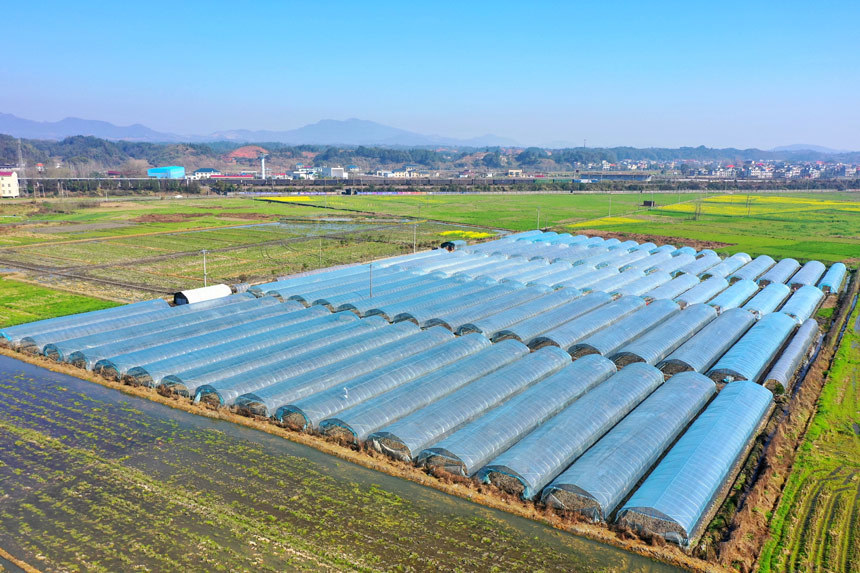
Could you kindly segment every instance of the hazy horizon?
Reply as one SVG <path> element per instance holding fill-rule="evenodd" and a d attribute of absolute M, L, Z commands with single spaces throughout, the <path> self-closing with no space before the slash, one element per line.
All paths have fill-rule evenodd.
<path fill-rule="evenodd" d="M 797 1 L 768 6 L 727 2 L 712 8 L 665 1 L 651 6 L 619 1 L 593 6 L 541 3 L 531 6 L 502 2 L 471 5 L 438 2 L 430 8 L 385 1 L 366 6 L 334 1 L 314 4 L 261 2 L 240 10 L 233 2 L 148 3 L 141 5 L 78 3 L 71 8 L 59 2 L 7 7 L 7 45 L 14 46 L 14 56 L 0 61 L 0 74 L 8 88 L 0 91 L 0 111 L 36 121 L 55 121 L 68 117 L 103 120 L 119 125 L 142 124 L 158 131 L 189 135 L 237 129 L 287 131 L 324 119 L 358 118 L 424 134 L 466 139 L 492 134 L 528 145 L 565 145 L 658 147 L 703 146 L 768 149 L 789 144 L 807 144 L 847 150 L 860 149 L 858 42 L 854 26 L 860 19 L 859 4 L 840 1 L 816 11 Z"/>

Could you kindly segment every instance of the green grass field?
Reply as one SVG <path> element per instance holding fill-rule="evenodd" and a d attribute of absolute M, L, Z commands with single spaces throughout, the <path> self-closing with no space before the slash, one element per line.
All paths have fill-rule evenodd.
<path fill-rule="evenodd" d="M 570 230 L 589 228 L 627 233 L 654 234 L 676 238 L 680 244 L 685 239 L 723 242 L 731 245 L 716 250 L 723 253 L 744 251 L 753 256 L 767 254 L 775 258 L 792 257 L 805 260 L 812 259 L 830 262 L 860 257 L 857 241 L 860 237 L 860 193 L 822 193 L 818 194 L 764 195 L 719 195 L 701 200 L 701 211 L 696 219 L 696 201 L 664 206 L 658 209 L 622 219 L 599 219 L 576 224 Z"/>
<path fill-rule="evenodd" d="M 783 571 L 860 571 L 860 332 L 854 330 L 860 319 L 860 305 L 850 318 L 841 344 L 834 358 L 828 380 L 819 399 L 818 410 L 799 451 L 779 504 L 770 524 L 770 538 L 763 548 L 759 561 L 760 572 Z"/>
<path fill-rule="evenodd" d="M 659 208 L 648 209 L 641 206 L 643 200 L 652 198 L 651 193 L 519 195 L 344 196 L 324 199 L 310 197 L 303 199 L 310 203 L 385 214 L 419 216 L 447 221 L 520 230 L 534 229 L 537 225 L 539 208 L 541 226 L 575 233 L 590 229 L 631 234 L 654 235 L 676 239 L 679 245 L 686 240 L 711 241 L 728 244 L 718 250 L 724 254 L 744 251 L 753 256 L 765 254 L 778 258 L 818 259 L 826 263 L 860 257 L 857 242 L 860 238 L 860 193 L 850 193 L 803 193 L 754 195 L 736 194 L 654 194 Z M 696 215 L 697 204 L 701 204 L 700 213 Z"/>
<path fill-rule="evenodd" d="M 0 327 L 7 326 L 59 316 L 109 308 L 117 305 L 117 303 L 100 299 L 72 294 L 5 278 L 0 278 Z"/>
<path fill-rule="evenodd" d="M 337 208 L 411 217 L 424 217 L 437 220 L 522 231 L 537 228 L 539 215 L 541 227 L 565 225 L 614 214 L 627 214 L 642 210 L 643 201 L 651 198 L 651 193 L 619 193 L 611 195 L 603 194 L 532 194 L 496 194 L 492 195 L 460 194 L 432 195 L 369 195 L 291 198 L 285 205 L 302 208 L 297 202 Z M 685 201 L 707 196 L 703 194 L 682 194 L 656 195 L 662 201 Z"/>

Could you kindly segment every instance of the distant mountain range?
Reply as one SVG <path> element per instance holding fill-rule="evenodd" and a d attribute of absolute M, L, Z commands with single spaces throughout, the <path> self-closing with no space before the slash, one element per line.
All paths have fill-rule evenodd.
<path fill-rule="evenodd" d="M 295 129 L 283 131 L 263 130 L 225 130 L 206 135 L 183 135 L 159 132 L 142 125 L 118 126 L 104 121 L 68 118 L 55 122 L 41 122 L 19 118 L 11 114 L 0 113 L 0 133 L 23 138 L 57 140 L 76 135 L 87 135 L 109 140 L 121 140 L 160 143 L 225 141 L 238 142 L 274 142 L 288 144 L 401 146 L 449 146 L 466 147 L 515 146 L 518 142 L 491 134 L 466 140 L 435 135 L 425 135 L 361 119 L 333 120 L 324 120 Z"/>
<path fill-rule="evenodd" d="M 772 151 L 779 152 L 811 151 L 824 154 L 835 154 L 850 153 L 850 150 L 839 150 L 822 146 L 807 144 L 792 144 L 794 145 L 781 146 L 773 148 Z"/>
<path fill-rule="evenodd" d="M 92 136 L 107 140 L 158 143 L 200 143 L 221 141 L 235 143 L 280 143 L 290 145 L 324 145 L 406 147 L 423 147 L 442 146 L 462 148 L 467 147 L 517 147 L 522 145 L 513 139 L 490 134 L 469 139 L 462 139 L 418 133 L 366 120 L 357 119 L 335 120 L 327 119 L 292 130 L 250 130 L 242 129 L 218 131 L 207 135 L 188 135 L 160 132 L 140 124 L 118 126 L 106 121 L 68 118 L 55 122 L 42 122 L 20 118 L 11 114 L 0 113 L 0 133 L 27 139 L 58 140 L 77 135 Z M 824 155 L 846 154 L 852 152 L 809 144 L 794 144 L 774 148 L 769 151 L 790 156 L 812 153 Z M 579 147 L 576 143 L 557 141 L 546 147 L 555 149 Z"/>

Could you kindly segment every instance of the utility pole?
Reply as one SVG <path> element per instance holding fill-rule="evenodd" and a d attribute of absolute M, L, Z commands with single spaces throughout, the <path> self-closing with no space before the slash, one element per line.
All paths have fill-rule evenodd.
<path fill-rule="evenodd" d="M 207 260 L 206 256 L 208 251 L 204 248 L 201 252 L 203 256 L 203 261 L 204 283 L 204 287 L 208 286 Z"/>
<path fill-rule="evenodd" d="M 537 228 L 538 230 L 541 228 L 540 223 L 540 208 L 537 208 Z"/>
<path fill-rule="evenodd" d="M 609 194 L 609 210 L 608 217 L 611 218 L 611 212 L 612 202 L 611 191 Z"/>
<path fill-rule="evenodd" d="M 27 188 L 26 171 L 26 167 L 23 158 L 21 139 L 19 138 L 17 142 L 17 157 L 19 172 L 19 186 L 24 188 L 25 195 Z M 33 196 L 35 197 L 35 188 L 34 186 Z"/>

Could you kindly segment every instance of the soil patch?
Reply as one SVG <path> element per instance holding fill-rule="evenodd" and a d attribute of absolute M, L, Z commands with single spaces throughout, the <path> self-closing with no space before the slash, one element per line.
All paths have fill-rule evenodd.
<path fill-rule="evenodd" d="M 674 244 L 683 239 L 683 245 L 693 247 L 698 250 L 705 249 L 715 249 L 733 246 L 735 244 L 716 241 L 698 240 L 686 238 L 682 239 L 660 235 L 633 233 L 616 232 L 593 229 L 576 229 L 576 233 L 591 236 L 598 236 L 605 239 L 610 238 L 616 238 L 622 241 L 629 240 L 634 240 L 638 242 L 652 242 L 656 244 Z"/>

